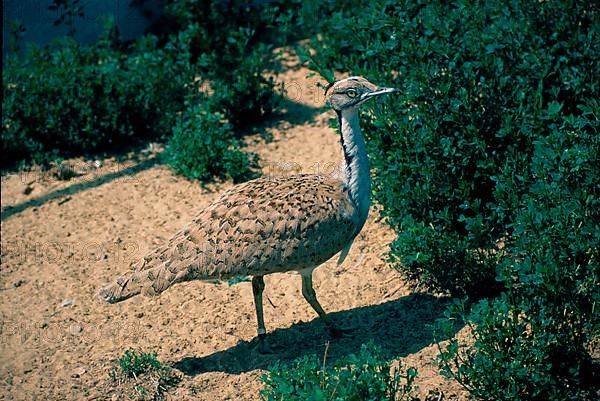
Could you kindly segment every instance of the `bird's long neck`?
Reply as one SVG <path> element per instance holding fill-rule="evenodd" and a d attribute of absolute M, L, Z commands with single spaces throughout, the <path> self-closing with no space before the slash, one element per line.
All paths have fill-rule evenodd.
<path fill-rule="evenodd" d="M 364 139 L 360 127 L 358 110 L 354 108 L 341 111 L 336 111 L 338 116 L 339 127 L 344 156 L 341 167 L 341 177 L 344 184 L 348 189 L 351 197 L 357 208 L 360 229 L 365 222 L 368 215 L 370 204 L 371 181 L 369 164 Z"/>

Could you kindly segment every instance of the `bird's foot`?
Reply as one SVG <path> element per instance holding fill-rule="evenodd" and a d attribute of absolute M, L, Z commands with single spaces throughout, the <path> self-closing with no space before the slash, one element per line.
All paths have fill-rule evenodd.
<path fill-rule="evenodd" d="M 254 346 L 255 348 L 260 354 L 267 355 L 277 354 L 283 351 L 283 347 L 278 345 L 271 344 L 266 334 L 261 334 L 257 336 L 255 345 Z"/>
<path fill-rule="evenodd" d="M 331 337 L 335 338 L 335 339 L 352 337 L 353 332 L 357 329 L 354 327 L 340 327 L 332 325 L 328 327 Z"/>

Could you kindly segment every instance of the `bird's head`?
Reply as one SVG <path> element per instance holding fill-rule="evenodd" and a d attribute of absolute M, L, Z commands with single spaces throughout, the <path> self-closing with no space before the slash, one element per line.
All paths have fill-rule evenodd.
<path fill-rule="evenodd" d="M 337 81 L 330 85 L 324 93 L 329 103 L 334 110 L 340 111 L 357 107 L 361 105 L 371 98 L 390 93 L 398 92 L 398 89 L 394 88 L 380 87 L 361 77 L 355 76 Z"/>

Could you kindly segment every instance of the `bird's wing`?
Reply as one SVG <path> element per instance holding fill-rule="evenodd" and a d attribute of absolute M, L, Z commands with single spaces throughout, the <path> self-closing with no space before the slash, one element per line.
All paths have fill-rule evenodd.
<path fill-rule="evenodd" d="M 278 178 L 260 178 L 234 187 L 197 215 L 192 222 L 173 236 L 166 245 L 156 250 L 132 267 L 137 271 L 149 270 L 155 292 L 160 292 L 175 282 L 197 279 L 222 279 L 236 276 L 257 275 L 315 267 L 324 262 L 341 250 L 354 238 L 358 227 L 354 206 L 340 181 L 316 175 L 304 174 Z"/>

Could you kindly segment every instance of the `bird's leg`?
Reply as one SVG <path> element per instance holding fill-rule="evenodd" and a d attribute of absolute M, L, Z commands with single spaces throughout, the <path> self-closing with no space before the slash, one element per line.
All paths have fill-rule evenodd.
<path fill-rule="evenodd" d="M 317 300 L 316 293 L 313 287 L 312 280 L 312 270 L 307 271 L 301 271 L 302 283 L 302 293 L 304 297 L 307 301 L 317 313 L 322 320 L 324 321 L 333 337 L 339 337 L 347 334 L 347 330 L 341 329 L 336 326 L 331 319 L 323 309 Z"/>
<path fill-rule="evenodd" d="M 258 329 L 257 329 L 259 345 L 259 352 L 264 353 L 271 353 L 272 351 L 270 347 L 266 343 L 266 332 L 263 313 L 263 291 L 265 287 L 263 276 L 253 276 L 252 281 L 252 286 L 257 319 Z"/>

